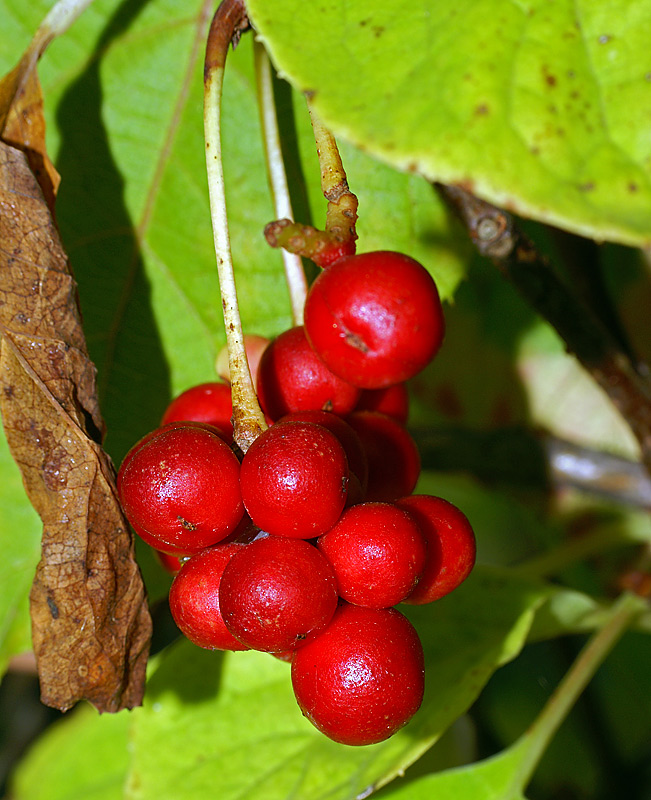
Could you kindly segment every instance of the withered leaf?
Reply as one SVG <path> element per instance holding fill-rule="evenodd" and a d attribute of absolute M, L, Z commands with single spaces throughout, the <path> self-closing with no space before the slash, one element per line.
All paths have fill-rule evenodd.
<path fill-rule="evenodd" d="M 100 444 L 103 425 L 96 398 L 95 369 L 87 353 L 77 302 L 76 286 L 46 200 L 23 152 L 0 141 L 0 406 L 10 450 L 20 467 L 28 496 L 43 521 L 42 554 L 30 596 L 33 637 L 44 703 L 65 711 L 82 698 L 90 701 L 101 711 L 115 711 L 141 703 L 151 626 L 143 584 L 134 558 L 132 538 L 116 497 L 114 467 Z"/>
<path fill-rule="evenodd" d="M 40 56 L 51 38 L 40 28 L 17 66 L 0 80 L 0 139 L 22 150 L 26 153 L 32 171 L 38 180 L 48 204 L 52 210 L 61 178 L 47 155 L 42 92 L 36 68 Z"/>

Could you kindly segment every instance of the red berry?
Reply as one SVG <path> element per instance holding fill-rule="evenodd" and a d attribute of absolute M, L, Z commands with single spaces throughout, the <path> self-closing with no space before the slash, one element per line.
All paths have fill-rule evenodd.
<path fill-rule="evenodd" d="M 125 514 L 134 528 L 148 543 L 165 552 L 195 553 L 225 538 L 236 528 L 244 513 L 239 484 L 240 465 L 232 450 L 215 432 L 203 426 L 178 424 L 163 428 L 129 453 L 122 464 L 118 478 L 118 491 Z"/>
<path fill-rule="evenodd" d="M 285 415 L 279 422 L 292 421 L 312 422 L 329 430 L 335 435 L 342 445 L 346 455 L 351 476 L 357 476 L 362 494 L 365 493 L 368 481 L 368 463 L 366 453 L 358 435 L 342 417 L 330 412 L 315 410 L 304 410 Z"/>
<path fill-rule="evenodd" d="M 189 421 L 178 421 L 163 425 L 149 432 L 133 445 L 124 457 L 117 475 L 117 487 L 118 493 L 120 493 L 122 476 L 130 460 L 141 447 L 153 438 L 158 436 L 163 431 L 181 427 L 195 427 L 206 430 L 206 429 L 222 436 L 222 432 L 214 426 L 199 422 Z"/>
<path fill-rule="evenodd" d="M 205 649 L 232 650 L 245 650 L 249 648 L 235 638 L 225 626 L 220 609 L 219 588 L 224 570 L 232 557 L 247 545 L 237 544 L 220 544 L 197 553 L 185 562 L 172 583 L 169 594 L 170 611 L 181 632 L 193 643 Z"/>
<path fill-rule="evenodd" d="M 175 398 L 168 406 L 162 418 L 161 425 L 173 422 L 192 421 L 210 424 L 222 431 L 224 436 L 228 441 L 232 440 L 233 428 L 231 420 L 232 410 L 231 390 L 228 384 L 217 382 L 210 382 L 194 386 L 188 389 Z"/>
<path fill-rule="evenodd" d="M 310 538 L 320 535 L 334 525 L 343 510 L 347 495 L 348 467 L 344 449 L 334 434 L 322 427 L 308 422 L 279 422 L 268 429 L 255 440 L 243 458 L 240 480 L 243 501 L 252 520 L 261 530 L 277 535 L 299 538 Z"/>
<path fill-rule="evenodd" d="M 424 686 L 424 662 L 422 646 L 415 630 L 409 621 L 395 609 L 370 609 L 343 603 L 324 632 L 295 653 L 292 663 L 292 684 L 298 704 L 305 716 L 325 735 L 337 742 L 350 745 L 368 745 L 387 739 L 407 723 L 417 711 L 422 701 Z"/>
<path fill-rule="evenodd" d="M 152 548 L 156 559 L 164 570 L 171 575 L 176 575 L 179 571 L 187 559 L 187 554 L 174 554 L 168 553 Z"/>
<path fill-rule="evenodd" d="M 350 413 L 346 420 L 358 435 L 367 454 L 369 474 L 366 499 L 370 501 L 390 502 L 413 491 L 420 475 L 420 457 L 417 446 L 405 427 L 394 419 L 383 414 L 367 411 Z"/>
<path fill-rule="evenodd" d="M 378 251 L 342 258 L 321 273 L 309 289 L 305 307 L 305 331 L 310 344 L 332 372 L 354 385 L 363 388 L 380 388 L 404 381 L 422 370 L 436 354 L 443 340 L 445 327 L 442 309 L 436 286 L 426 269 L 415 260 L 402 254 L 388 251 Z"/>
<path fill-rule="evenodd" d="M 262 355 L 258 369 L 257 392 L 263 410 L 274 420 L 294 411 L 313 409 L 329 411 L 339 414 L 346 414 L 354 408 L 359 398 L 360 390 L 333 374 L 319 358 L 307 342 L 303 326 L 288 329 L 271 342 Z"/>
<path fill-rule="evenodd" d="M 349 603 L 374 608 L 387 608 L 404 600 L 413 590 L 424 569 L 426 554 L 426 542 L 418 526 L 409 514 L 393 505 L 385 503 L 363 503 L 346 510 L 334 527 L 318 539 L 317 546 L 330 562 L 335 573 L 339 595 Z"/>
<path fill-rule="evenodd" d="M 313 261 L 320 267 L 325 268 L 330 266 L 342 258 L 355 254 L 356 245 L 354 239 L 347 239 L 343 241 L 332 241 L 325 246 L 317 253 L 311 256 Z"/>
<path fill-rule="evenodd" d="M 266 536 L 247 545 L 231 559 L 223 574 L 220 591 L 220 603 L 225 624 L 234 636 L 249 647 L 269 652 L 284 652 L 301 646 L 325 627 L 332 617 L 337 606 L 336 582 L 332 568 L 323 555 L 312 545 L 302 540 L 283 537 Z"/>
<path fill-rule="evenodd" d="M 367 389 L 362 391 L 355 411 L 373 411 L 387 415 L 401 423 L 406 424 L 409 412 L 409 395 L 405 383 L 400 383 L 381 389 Z"/>
<path fill-rule="evenodd" d="M 412 495 L 396 501 L 397 505 L 410 513 L 419 526 L 427 542 L 428 548 L 424 572 L 418 585 L 405 601 L 410 604 L 425 604 L 441 598 L 452 591 L 466 579 L 474 566 L 476 555 L 476 542 L 473 530 L 466 516 L 453 504 L 441 498 L 427 495 Z"/>

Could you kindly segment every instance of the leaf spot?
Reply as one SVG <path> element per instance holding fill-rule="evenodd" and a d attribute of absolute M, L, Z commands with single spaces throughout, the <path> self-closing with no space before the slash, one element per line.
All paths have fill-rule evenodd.
<path fill-rule="evenodd" d="M 57 604 L 51 596 L 47 596 L 47 604 L 49 608 L 52 618 L 55 620 L 59 618 L 59 610 Z"/>

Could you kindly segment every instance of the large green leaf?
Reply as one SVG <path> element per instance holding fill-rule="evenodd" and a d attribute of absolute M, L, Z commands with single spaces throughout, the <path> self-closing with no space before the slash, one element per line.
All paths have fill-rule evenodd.
<path fill-rule="evenodd" d="M 86 800 L 120 800 L 123 796 L 123 785 L 129 757 L 126 739 L 130 720 L 127 712 L 100 717 L 93 708 L 85 706 L 72 713 L 70 717 L 56 723 L 31 751 L 29 757 L 15 774 L 13 797 L 17 800 L 77 800 L 82 797 Z"/>
<path fill-rule="evenodd" d="M 102 404 L 109 428 L 108 449 L 120 459 L 129 445 L 157 423 L 170 396 L 196 382 L 214 378 L 214 359 L 224 340 L 205 174 L 202 68 L 204 42 L 213 3 L 195 1 L 191 9 L 179 0 L 156 3 L 140 1 L 107 7 L 104 27 L 89 37 L 82 18 L 56 46 L 76 54 L 66 62 L 64 82 L 58 65 L 43 63 L 44 93 L 54 113 L 51 141 L 63 179 L 57 206 L 63 237 L 77 275 L 91 354 L 98 365 Z M 290 324 L 289 303 L 279 254 L 268 247 L 261 232 L 274 215 L 267 186 L 257 106 L 250 35 L 228 58 L 222 112 L 225 179 L 235 270 L 245 331 L 274 336 Z M 367 189 L 360 178 L 360 202 L 369 209 L 368 240 L 373 247 L 380 239 L 384 247 L 411 250 L 442 275 L 443 288 L 449 294 L 463 272 L 458 228 L 452 226 L 428 186 L 355 154 L 356 169 L 371 180 Z M 292 100 L 308 165 L 293 164 L 293 175 L 302 175 L 308 194 L 318 202 L 320 176 L 313 152 L 304 145 L 309 124 L 303 99 Z M 319 223 L 325 211 L 324 199 L 312 213 Z"/>
<path fill-rule="evenodd" d="M 136 440 L 156 426 L 169 398 L 192 384 L 215 378 L 214 361 L 224 339 L 205 173 L 202 68 L 205 34 L 216 4 L 210 0 L 147 0 L 96 0 L 63 37 L 54 41 L 39 64 L 48 126 L 48 147 L 62 176 L 56 214 L 78 283 L 88 345 L 97 367 L 102 410 L 108 426 L 107 447 L 117 463 Z M 280 254 L 267 246 L 261 231 L 273 217 L 260 135 L 250 34 L 228 58 L 223 106 L 225 172 L 232 244 L 245 331 L 273 336 L 292 324 Z M 402 249 L 423 260 L 439 279 L 443 295 L 449 296 L 463 274 L 467 245 L 424 180 L 400 174 L 349 147 L 346 156 L 362 209 L 360 246 Z M 0 595 L 0 631 L 5 638 L 11 623 L 28 632 L 25 597 L 38 555 L 37 529 L 7 454 L 0 463 L 4 500 L 0 507 L 0 539 L 11 557 Z M 288 149 L 294 193 L 310 199 L 301 209 L 323 225 L 325 207 L 304 99 L 284 88 L 283 131 L 291 138 L 289 107 L 294 107 L 299 146 Z M 0 0 L 0 75 L 16 63 L 51 4 L 50 0 Z M 27 645 L 27 635 L 20 635 L 12 651 Z"/>
<path fill-rule="evenodd" d="M 517 780 L 517 772 L 526 747 L 520 743 L 490 759 L 467 766 L 427 776 L 395 788 L 388 796 L 393 800 L 463 800 L 525 800 Z"/>
<path fill-rule="evenodd" d="M 249 0 L 247 6 L 257 29 L 282 73 L 298 88 L 314 93 L 314 106 L 334 131 L 390 164 L 447 183 L 462 183 L 484 198 L 528 216 L 590 236 L 638 245 L 651 240 L 651 149 L 648 138 L 651 85 L 646 32 L 651 21 L 647 4 L 593 0 L 587 2 L 532 0 L 505 4 L 499 0 L 443 1 L 366 0 L 352 4 L 342 0 L 319 4 L 287 0 Z"/>

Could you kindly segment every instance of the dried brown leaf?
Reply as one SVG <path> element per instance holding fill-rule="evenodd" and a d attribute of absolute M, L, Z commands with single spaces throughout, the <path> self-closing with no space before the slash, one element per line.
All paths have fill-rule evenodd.
<path fill-rule="evenodd" d="M 76 287 L 47 202 L 24 152 L 0 142 L 0 405 L 10 449 L 21 469 L 27 493 L 44 522 L 42 554 L 31 594 L 32 629 L 43 703 L 64 710 L 85 698 L 102 711 L 115 711 L 141 703 L 151 626 L 142 580 L 133 556 L 133 541 L 116 496 L 114 467 L 100 445 L 102 426 L 95 390 L 95 368 L 88 356 L 77 304 Z"/>
<path fill-rule="evenodd" d="M 16 67 L 0 81 L 0 139 L 24 151 L 28 158 L 30 166 L 40 185 L 50 208 L 53 209 L 54 201 L 61 178 L 47 155 L 45 136 L 45 122 L 43 114 L 43 101 L 41 88 L 36 69 L 39 58 L 50 39 L 39 31 Z"/>

